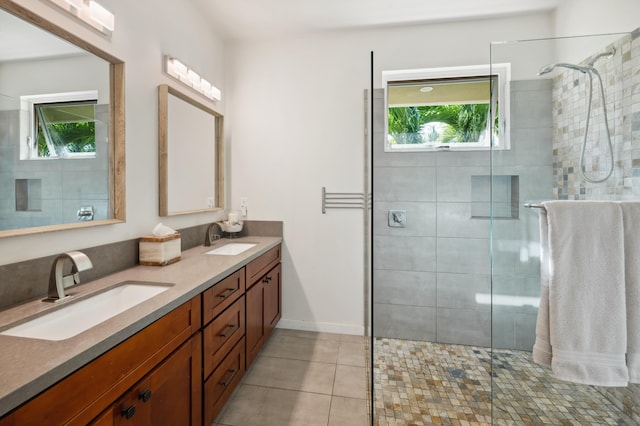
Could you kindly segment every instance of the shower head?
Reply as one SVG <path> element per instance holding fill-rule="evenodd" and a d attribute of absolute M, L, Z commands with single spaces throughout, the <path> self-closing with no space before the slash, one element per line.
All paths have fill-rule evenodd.
<path fill-rule="evenodd" d="M 537 75 L 540 76 L 546 74 L 550 72 L 557 67 L 567 68 L 572 69 L 578 71 L 582 73 L 586 73 L 590 71 L 593 67 L 585 67 L 573 64 L 567 63 L 558 63 L 554 64 L 549 64 L 541 68 Z"/>

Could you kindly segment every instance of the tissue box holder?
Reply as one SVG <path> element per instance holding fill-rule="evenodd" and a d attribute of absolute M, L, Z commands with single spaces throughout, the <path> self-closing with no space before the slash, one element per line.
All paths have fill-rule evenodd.
<path fill-rule="evenodd" d="M 139 239 L 139 264 L 147 266 L 165 266 L 179 261 L 181 257 L 181 238 L 179 233 L 175 233 L 167 236 L 144 236 Z"/>

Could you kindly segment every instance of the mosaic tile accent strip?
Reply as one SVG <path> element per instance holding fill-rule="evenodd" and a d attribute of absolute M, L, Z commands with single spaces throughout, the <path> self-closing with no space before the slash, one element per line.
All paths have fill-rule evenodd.
<path fill-rule="evenodd" d="M 557 199 L 610 200 L 637 198 L 640 194 L 640 113 L 638 109 L 640 102 L 640 39 L 636 31 L 603 48 L 584 60 L 581 65 L 588 63 L 601 53 L 614 47 L 616 54 L 610 58 L 599 58 L 594 65 L 602 77 L 605 93 L 609 128 L 614 154 L 614 173 L 606 182 L 599 184 L 589 183 L 582 179 L 579 169 L 581 148 L 585 132 L 589 81 L 588 76 L 570 69 L 559 73 L 553 80 L 553 137 L 554 195 Z M 608 170 L 609 160 L 606 131 L 599 82 L 594 78 L 592 91 L 593 101 L 585 155 L 585 170 L 588 177 L 602 179 Z"/>
<path fill-rule="evenodd" d="M 596 425 L 633 425 L 638 424 L 621 412 L 593 387 L 556 380 L 548 370 L 534 363 L 529 352 L 501 350 L 479 347 L 382 338 L 375 338 L 374 343 L 374 390 L 375 426 L 461 425 Z"/>

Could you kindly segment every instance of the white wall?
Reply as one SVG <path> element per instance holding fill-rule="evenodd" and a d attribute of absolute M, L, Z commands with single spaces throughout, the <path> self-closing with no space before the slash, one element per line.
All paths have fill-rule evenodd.
<path fill-rule="evenodd" d="M 558 2 L 558 7 L 555 13 L 555 35 L 561 37 L 568 36 L 602 34 L 624 32 L 630 32 L 640 27 L 640 2 L 636 0 L 563 0 Z"/>
<path fill-rule="evenodd" d="M 333 192 L 363 192 L 365 120 L 363 94 L 370 84 L 370 51 L 375 51 L 375 87 L 380 87 L 381 70 L 484 64 L 489 63 L 489 44 L 493 41 L 552 36 L 553 24 L 550 14 L 534 16 L 399 28 L 337 32 L 250 42 L 239 42 L 230 48 L 228 60 L 228 89 L 230 99 L 227 110 L 228 136 L 231 153 L 231 203 L 236 208 L 240 197 L 248 197 L 250 218 L 284 220 L 283 325 L 329 331 L 362 332 L 364 327 L 363 250 L 363 219 L 361 211 L 329 210 L 325 216 L 321 212 L 321 187 Z"/>
<path fill-rule="evenodd" d="M 100 0 L 102 4 L 116 15 L 116 29 L 110 41 L 88 27 L 46 2 L 36 2 L 32 0 L 18 0 L 16 2 L 43 16 L 124 61 L 125 65 L 126 100 L 126 223 L 98 227 L 0 239 L 0 263 L 4 264 L 138 237 L 149 233 L 159 220 L 175 229 L 213 221 L 220 215 L 209 213 L 159 219 L 158 212 L 157 120 L 157 86 L 164 83 L 175 84 L 171 78 L 163 74 L 163 54 L 173 54 L 221 89 L 225 97 L 223 58 L 223 44 L 204 19 L 202 14 L 187 2 L 143 0 L 128 2 L 112 0 Z M 224 113 L 224 100 L 219 105 L 211 104 L 212 108 Z"/>
<path fill-rule="evenodd" d="M 571 37 L 571 39 L 559 41 L 556 46 L 556 62 L 569 62 L 578 63 L 597 52 L 603 51 L 605 47 L 619 39 L 621 35 L 615 33 L 630 32 L 640 27 L 640 1 L 634 0 L 609 0 L 605 2 L 598 0 L 564 0 L 559 2 L 559 6 L 555 14 L 555 34 L 559 37 Z M 586 37 L 573 37 L 578 36 L 598 35 L 601 34 L 614 34 L 610 36 Z"/>

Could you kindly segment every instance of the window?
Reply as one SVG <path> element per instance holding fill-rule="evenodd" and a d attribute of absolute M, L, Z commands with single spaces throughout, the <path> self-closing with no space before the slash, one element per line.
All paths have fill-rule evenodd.
<path fill-rule="evenodd" d="M 486 149 L 490 148 L 509 149 L 508 130 L 508 94 L 509 64 L 494 64 L 490 66 L 480 66 L 383 72 L 387 118 L 385 125 L 385 152 L 403 152 L 426 151 L 441 148 L 445 148 L 453 150 Z"/>
<path fill-rule="evenodd" d="M 95 107 L 97 103 L 97 91 L 52 94 L 21 97 L 22 109 L 28 113 L 29 121 L 28 135 L 26 139 L 26 149 L 21 150 L 21 159 L 64 158 L 88 158 L 95 157 L 96 150 L 95 119 Z"/>

